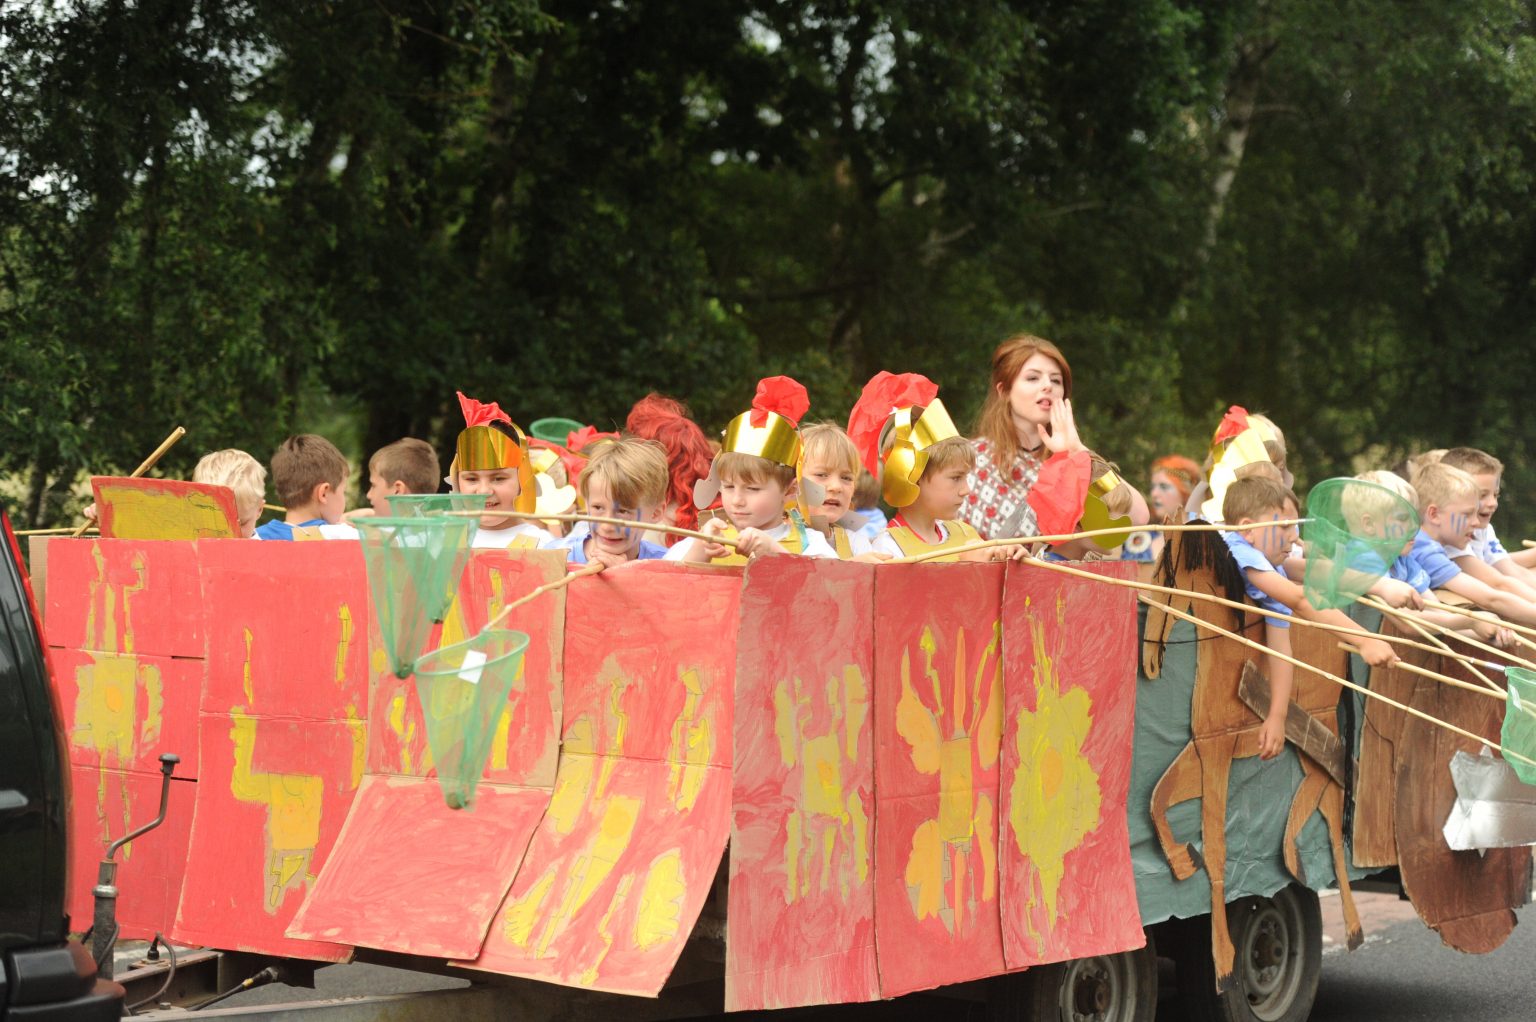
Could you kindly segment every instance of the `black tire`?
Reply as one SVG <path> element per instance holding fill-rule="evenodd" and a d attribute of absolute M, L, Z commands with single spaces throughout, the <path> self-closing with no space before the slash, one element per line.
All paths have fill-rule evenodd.
<path fill-rule="evenodd" d="M 1322 926 L 1317 893 L 1293 884 L 1269 898 L 1247 897 L 1226 905 L 1230 933 L 1235 951 L 1232 981 L 1224 992 L 1217 993 L 1210 947 L 1209 917 L 1187 921 L 1173 950 L 1183 1017 L 1195 1022 L 1306 1022 L 1316 996 L 1321 966 Z"/>
<path fill-rule="evenodd" d="M 990 1022 L 1154 1022 L 1157 1003 L 1157 958 L 1150 941 L 1145 949 L 1040 966 L 994 979 L 988 1011 Z"/>

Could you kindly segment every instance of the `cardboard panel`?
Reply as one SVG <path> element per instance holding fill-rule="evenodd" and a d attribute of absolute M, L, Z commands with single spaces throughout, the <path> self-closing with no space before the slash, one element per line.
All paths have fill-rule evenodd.
<path fill-rule="evenodd" d="M 874 705 L 876 824 L 875 838 L 876 936 L 881 995 L 887 997 L 1004 972 L 998 896 L 999 788 L 1003 701 L 1001 630 L 1002 564 L 898 564 L 879 567 L 876 572 Z"/>
<path fill-rule="evenodd" d="M 225 714 L 237 706 L 249 712 L 319 720 L 354 720 L 361 734 L 366 715 L 368 686 L 367 621 L 371 612 L 360 544 L 340 540 L 309 544 L 249 542 L 209 543 L 198 546 L 207 624 L 208 676 L 201 707 L 205 713 Z"/>
<path fill-rule="evenodd" d="M 362 748 L 348 723 L 258 716 L 237 709 L 224 714 L 204 713 L 200 720 L 202 775 L 198 784 L 186 878 L 172 939 L 195 945 L 327 961 L 346 961 L 351 949 L 337 944 L 287 938 L 285 933 L 336 840 L 361 777 Z"/>
<path fill-rule="evenodd" d="M 239 519 L 233 491 L 228 487 L 165 479 L 117 477 L 92 477 L 91 482 L 102 539 L 155 540 L 190 540 L 240 537 Z"/>
<path fill-rule="evenodd" d="M 741 598 L 735 697 L 735 727 L 725 1008 L 734 1011 L 873 1000 L 880 997 L 874 938 L 873 815 L 875 806 L 870 682 L 874 675 L 874 565 L 771 556 L 749 566 Z"/>
<path fill-rule="evenodd" d="M 195 545 L 183 542 L 136 542 L 83 540 L 50 541 L 46 560 L 47 582 L 43 589 L 44 639 L 49 646 L 155 656 L 200 657 L 204 656 L 200 582 Z"/>
<path fill-rule="evenodd" d="M 154 819 L 158 812 L 161 787 L 161 773 L 110 767 L 101 768 L 72 765 L 69 834 L 69 875 L 71 879 L 66 907 L 73 931 L 82 931 L 91 925 L 94 912 L 93 891 L 99 864 L 112 841 Z M 169 935 L 173 928 L 183 880 L 186 875 L 196 787 L 192 782 L 172 782 L 166 819 L 162 825 L 125 846 L 116 853 L 118 896 L 116 914 L 121 939 L 146 939 L 158 932 Z"/>
<path fill-rule="evenodd" d="M 1009 969 L 1131 950 L 1146 943 L 1138 914 L 1129 910 L 1137 896 L 1130 857 L 1126 805 L 1130 780 L 1135 702 L 1136 628 L 1133 592 L 1021 565 L 1009 565 L 1003 601 L 1003 645 L 1007 685 L 1002 752 L 1003 839 L 1001 843 L 1002 929 L 1006 963 Z M 1102 575 L 1132 578 L 1134 565 L 1105 562 L 1088 568 Z"/>
<path fill-rule="evenodd" d="M 502 718 L 484 778 L 504 784 L 550 788 L 554 782 L 560 730 L 562 689 L 561 685 L 566 592 L 558 589 L 516 609 L 504 626 L 531 635 L 520 678 L 509 701 L 509 712 Z M 459 596 L 442 627 L 429 639 L 428 648 L 436 648 L 466 639 L 490 620 L 508 602 L 566 574 L 562 552 L 530 550 L 475 551 L 460 583 Z M 369 772 L 428 777 L 432 772 L 431 755 L 413 678 L 400 679 L 390 671 L 378 635 L 378 626 L 370 614 L 372 692 L 370 702 Z"/>
<path fill-rule="evenodd" d="M 731 695 L 736 649 L 735 626 L 739 579 L 661 564 L 646 564 L 581 580 L 567 590 L 565 737 L 554 797 L 484 945 L 472 968 L 615 992 L 655 995 L 671 972 L 717 872 L 729 828 Z"/>
<path fill-rule="evenodd" d="M 549 790 L 482 783 L 470 809 L 449 810 L 435 779 L 368 775 L 363 782 L 327 864 L 288 931 L 288 936 L 362 946 L 435 958 L 478 956 L 487 928 L 549 803 Z"/>
<path fill-rule="evenodd" d="M 1396 761 L 1395 821 L 1399 868 L 1404 890 L 1425 924 L 1439 933 L 1446 945 L 1468 953 L 1486 953 L 1502 946 L 1517 922 L 1514 909 L 1527 903 L 1531 872 L 1531 851 L 1529 847 L 1488 849 L 1484 852 L 1450 850 L 1442 830 L 1457 797 L 1449 765 L 1458 750 L 1477 756 L 1482 745 L 1412 716 L 1404 715 L 1403 738 Z M 1420 677 L 1414 688 L 1410 704 L 1430 715 L 1497 741 L 1504 711 L 1502 703 Z M 1437 669 L 1460 680 L 1475 681 L 1460 663 L 1442 657 Z"/>
<path fill-rule="evenodd" d="M 205 661 L 51 648 L 47 654 L 67 733 L 70 760 L 77 772 L 106 768 L 127 768 L 158 773 L 161 753 L 173 753 L 181 757 L 175 776 L 187 778 L 197 777 L 197 726 L 198 704 L 205 671 Z"/>

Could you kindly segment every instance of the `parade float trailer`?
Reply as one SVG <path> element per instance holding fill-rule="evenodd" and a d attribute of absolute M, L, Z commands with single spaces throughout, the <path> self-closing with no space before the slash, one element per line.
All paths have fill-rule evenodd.
<path fill-rule="evenodd" d="M 1255 758 L 1259 718 L 1239 693 L 1256 654 L 1177 615 L 1258 636 L 1257 619 L 1218 604 L 1164 595 L 1171 610 L 1137 608 L 1130 565 L 1097 562 L 1092 580 L 1021 563 L 869 565 L 772 556 L 744 569 L 647 563 L 583 578 L 517 607 L 508 623 L 531 638 L 470 804 L 453 809 L 437 779 L 418 687 L 388 667 L 358 543 L 34 539 L 29 560 L 71 765 L 69 910 L 78 931 L 96 912 L 91 885 L 108 845 L 154 817 L 167 788 L 165 822 L 117 851 L 114 916 L 120 939 L 160 937 L 182 947 L 180 979 L 164 988 L 165 959 L 122 975 L 134 999 L 184 1004 L 258 974 L 299 982 L 317 964 L 364 960 L 485 980 L 464 991 L 282 1008 L 338 1018 L 388 1009 L 393 1017 L 491 1017 L 514 1006 L 548 1017 L 647 1017 L 877 1000 L 935 988 L 988 998 L 1002 1018 L 1151 1019 L 1157 996 L 1157 955 L 1173 959 L 1190 1018 L 1305 1019 L 1315 992 L 1322 942 L 1316 891 L 1349 885 L 1373 872 L 1397 883 L 1450 947 L 1484 953 L 1504 941 L 1529 890 L 1528 848 L 1452 851 L 1441 832 L 1457 796 L 1447 764 L 1478 744 L 1298 671 L 1295 743 L 1272 762 Z M 431 647 L 474 633 L 505 604 L 566 573 L 561 555 L 548 551 L 475 551 Z M 1369 684 L 1477 734 L 1498 735 L 1499 704 L 1401 671 L 1376 671 Z M 1334 674 L 1367 678 L 1330 635 L 1295 628 L 1297 656 Z M 1211 568 L 1165 569 L 1162 580 L 1184 591 L 1222 593 Z M 1413 653 L 1417 663 L 1458 675 L 1457 661 Z M 178 754 L 177 783 L 163 781 L 162 754 Z"/>

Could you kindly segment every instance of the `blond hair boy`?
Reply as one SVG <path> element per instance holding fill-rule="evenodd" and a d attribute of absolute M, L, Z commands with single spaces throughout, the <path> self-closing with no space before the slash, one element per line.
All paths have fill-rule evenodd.
<path fill-rule="evenodd" d="M 1536 574 L 1530 570 L 1530 563 L 1536 563 L 1536 552 L 1526 550 L 1512 556 L 1500 543 L 1490 519 L 1498 508 L 1503 464 L 1490 454 L 1474 448 L 1459 447 L 1446 450 L 1439 463 L 1466 471 L 1477 484 L 1479 491 L 1476 524 L 1472 540 L 1463 546 L 1446 545 L 1446 554 L 1465 572 L 1493 587 L 1510 591 L 1528 600 L 1536 600 Z"/>
<path fill-rule="evenodd" d="M 856 508 L 861 470 L 857 448 L 844 429 L 835 423 L 818 423 L 801 429 L 802 449 L 801 465 L 804 478 L 818 484 L 824 492 L 822 504 L 808 509 L 813 522 L 825 526 L 830 540 L 840 559 L 885 560 L 886 556 L 871 554 L 871 540 L 879 534 L 879 529 L 869 525 Z"/>
<path fill-rule="evenodd" d="M 190 480 L 195 483 L 224 486 L 233 491 L 241 534 L 244 538 L 253 538 L 256 532 L 256 525 L 264 506 L 267 471 L 258 460 L 246 452 L 236 449 L 224 449 L 205 454 L 195 466 Z"/>
<path fill-rule="evenodd" d="M 1478 607 L 1492 612 L 1506 619 L 1528 625 L 1536 625 L 1536 604 L 1511 591 L 1491 586 L 1465 571 L 1446 554 L 1446 546 L 1464 547 L 1476 533 L 1480 489 L 1475 479 L 1462 469 L 1438 462 L 1424 465 L 1415 475 L 1411 482 L 1417 493 L 1421 527 L 1409 556 L 1428 574 L 1431 587 L 1455 593 Z"/>
<path fill-rule="evenodd" d="M 629 437 L 597 445 L 579 477 L 578 486 L 588 513 L 596 517 L 632 519 L 638 523 L 660 524 L 664 511 L 669 475 L 665 448 L 653 441 Z M 578 522 L 569 535 L 543 543 L 544 548 L 565 550 L 570 564 L 600 562 L 611 568 L 634 561 L 665 558 L 668 547 L 647 537 L 660 534 L 614 524 Z"/>

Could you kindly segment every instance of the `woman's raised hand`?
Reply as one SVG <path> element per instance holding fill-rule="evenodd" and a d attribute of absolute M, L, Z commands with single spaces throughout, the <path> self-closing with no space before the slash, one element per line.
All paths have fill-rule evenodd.
<path fill-rule="evenodd" d="M 1081 450 L 1085 449 L 1076 428 L 1070 400 L 1064 398 L 1051 404 L 1049 432 L 1043 435 L 1044 446 L 1053 454 Z"/>

